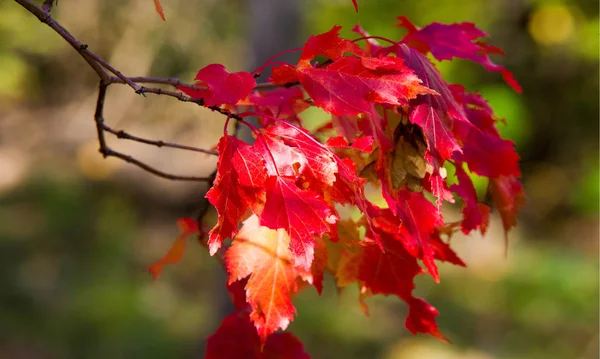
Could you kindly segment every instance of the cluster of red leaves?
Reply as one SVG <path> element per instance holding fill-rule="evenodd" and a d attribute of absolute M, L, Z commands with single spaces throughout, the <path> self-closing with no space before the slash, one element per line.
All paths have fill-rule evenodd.
<path fill-rule="evenodd" d="M 208 234 L 207 245 L 211 255 L 222 255 L 229 278 L 228 287 L 237 309 L 208 340 L 207 358 L 308 358 L 299 341 L 289 333 L 274 333 L 287 327 L 297 312 L 291 299 L 301 289 L 312 284 L 321 294 L 324 273 L 331 273 L 340 289 L 357 283 L 362 307 L 367 310 L 365 299 L 376 294 L 395 295 L 407 303 L 409 310 L 405 326 L 413 333 L 427 333 L 443 339 L 435 320 L 438 311 L 424 300 L 413 296 L 414 277 L 426 272 L 439 282 L 437 260 L 465 266 L 447 242 L 455 229 L 467 233 L 474 230 L 486 231 L 491 208 L 482 203 L 467 171 L 489 178 L 491 198 L 502 218 L 505 232 L 515 225 L 517 212 L 524 199 L 517 156 L 512 142 L 501 138 L 495 125 L 498 120 L 489 105 L 479 94 L 467 92 L 462 86 L 447 84 L 428 55 L 440 61 L 461 58 L 482 64 L 487 70 L 500 72 L 511 87 L 521 89 L 508 70 L 492 62 L 488 56 L 502 51 L 477 39 L 487 35 L 470 23 L 446 25 L 435 23 L 419 29 L 403 16 L 398 25 L 408 30 L 404 38 L 382 45 L 358 26 L 353 29 L 367 40 L 364 49 L 339 35 L 340 26 L 306 41 L 298 63 L 273 66 L 269 81 L 273 90 L 258 89 L 253 74 L 245 72 L 230 73 L 221 65 L 210 65 L 200 70 L 195 79 L 202 89 L 179 88 L 193 98 L 203 98 L 206 106 L 220 107 L 252 130 L 256 140 L 251 144 L 224 133 L 217 145 L 219 153 L 218 170 L 214 184 L 205 196 L 218 212 L 218 222 Z M 312 133 L 302 128 L 299 113 L 313 105 L 331 114 L 331 121 Z M 186 235 L 198 230 L 189 220 L 182 222 L 182 234 L 166 257 L 150 268 L 156 277 L 163 265 L 180 259 Z M 457 223 L 445 223 L 440 210 L 443 201 L 454 202 L 455 196 L 462 200 L 462 220 Z M 367 182 L 379 189 L 386 208 L 373 204 L 364 193 Z M 339 212 L 343 205 L 361 213 L 357 220 L 342 217 Z M 446 168 L 452 166 L 457 180 L 449 187 Z M 258 116 L 261 128 L 249 125 L 243 117 Z"/>

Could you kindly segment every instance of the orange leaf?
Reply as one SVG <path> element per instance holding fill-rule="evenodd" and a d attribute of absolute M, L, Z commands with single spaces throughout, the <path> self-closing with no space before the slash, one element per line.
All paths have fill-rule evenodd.
<path fill-rule="evenodd" d="M 227 269 L 230 274 L 229 283 L 249 277 L 246 289 L 247 300 L 252 309 L 250 317 L 255 326 L 263 344 L 269 335 L 280 328 L 285 329 L 293 318 L 296 311 L 291 301 L 291 297 L 298 289 L 296 279 L 301 275 L 305 277 L 311 275 L 294 266 L 294 261 L 290 248 L 290 237 L 284 229 L 273 230 L 260 225 L 257 215 L 253 215 L 246 220 L 225 255 Z"/>
<path fill-rule="evenodd" d="M 166 21 L 165 15 L 164 14 L 163 9 L 160 3 L 160 0 L 154 0 L 154 4 L 155 4 L 156 11 L 160 16 L 163 21 Z"/>
<path fill-rule="evenodd" d="M 183 218 L 178 220 L 178 225 L 181 232 L 180 236 L 176 239 L 168 251 L 162 258 L 150 266 L 149 266 L 148 270 L 155 280 L 159 278 L 162 272 L 163 266 L 170 264 L 175 264 L 179 262 L 183 256 L 186 248 L 186 238 L 199 230 L 197 222 L 191 218 Z"/>

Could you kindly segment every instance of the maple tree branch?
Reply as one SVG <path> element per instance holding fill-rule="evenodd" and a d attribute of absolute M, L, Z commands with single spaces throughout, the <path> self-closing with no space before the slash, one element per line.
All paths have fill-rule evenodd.
<path fill-rule="evenodd" d="M 109 76 L 99 63 L 88 55 L 89 51 L 85 52 L 82 49 L 86 47 L 73 36 L 63 27 L 50 16 L 50 12 L 38 7 L 30 0 L 14 0 L 19 4 L 39 19 L 43 23 L 44 23 L 51 28 L 71 45 L 84 59 L 103 81 L 108 81 Z M 47 1 L 44 4 L 46 8 L 51 9 Z"/>
<path fill-rule="evenodd" d="M 45 0 L 42 7 L 42 10 L 48 12 L 46 13 L 50 13 L 54 4 L 54 0 Z"/>
<path fill-rule="evenodd" d="M 137 166 L 157 176 L 168 179 L 177 180 L 210 182 L 214 181 L 214 176 L 202 177 L 173 175 L 154 168 L 128 155 L 114 150 L 106 145 L 105 132 L 113 133 L 117 138 L 130 140 L 159 147 L 168 147 L 214 155 L 218 155 L 219 152 L 157 140 L 151 140 L 132 135 L 124 131 L 116 131 L 104 123 L 103 111 L 107 87 L 114 83 L 125 84 L 134 89 L 137 94 L 151 93 L 170 96 L 184 102 L 193 102 L 204 107 L 204 99 L 193 99 L 179 92 L 156 88 L 151 88 L 138 85 L 138 83 L 146 83 L 167 84 L 175 87 L 182 86 L 198 90 L 207 88 L 200 86 L 187 84 L 182 82 L 177 78 L 131 77 L 126 76 L 103 59 L 88 49 L 88 45 L 82 43 L 50 16 L 51 9 L 57 0 L 45 0 L 41 8 L 37 6 L 30 0 L 14 0 L 20 5 L 52 29 L 71 45 L 97 74 L 100 79 L 100 83 L 94 119 L 96 124 L 97 135 L 100 147 L 99 151 L 105 157 L 115 157 Z M 228 116 L 228 111 L 218 111 Z"/>
<path fill-rule="evenodd" d="M 133 157 L 114 150 L 107 146 L 105 136 L 104 134 L 107 127 L 109 127 L 104 124 L 103 111 L 107 89 L 109 85 L 105 83 L 101 79 L 99 86 L 98 95 L 94 117 L 96 125 L 98 139 L 100 148 L 99 151 L 103 156 L 104 158 L 111 157 L 116 157 L 141 168 L 148 172 L 160 177 L 173 180 L 195 181 L 208 182 L 213 180 L 210 176 L 206 177 L 184 176 L 174 175 L 158 170 L 138 160 Z"/>

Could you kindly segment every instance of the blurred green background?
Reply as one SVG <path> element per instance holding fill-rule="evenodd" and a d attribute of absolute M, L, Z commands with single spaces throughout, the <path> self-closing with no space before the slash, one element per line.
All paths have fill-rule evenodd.
<path fill-rule="evenodd" d="M 355 15 L 350 0 L 306 0 L 298 3 L 300 34 L 290 48 L 300 45 L 310 34 L 329 30 L 335 24 L 344 25 L 345 36 L 357 21 L 372 34 L 398 39 L 403 33 L 394 26 L 396 16 L 403 14 L 420 26 L 433 22 L 472 21 L 492 36 L 491 42 L 504 49 L 509 56 L 494 59 L 511 69 L 525 90 L 520 96 L 505 85 L 500 77 L 464 60 L 439 64 L 447 80 L 482 92 L 507 123 L 500 131 L 517 143 L 528 200 L 512 233 L 509 254 L 505 259 L 501 224 L 495 214 L 486 238 L 473 235 L 452 241 L 469 268 L 441 267 L 441 284 L 434 284 L 429 277 L 418 278 L 417 292 L 440 310 L 439 328 L 452 342 L 451 346 L 426 336 L 412 336 L 404 327 L 405 305 L 393 297 L 370 299 L 371 317 L 363 316 L 352 289 L 338 297 L 330 279 L 321 298 L 310 288 L 295 299 L 299 314 L 290 327 L 314 358 L 452 359 L 531 358 L 598 358 L 599 107 L 599 25 L 597 1 L 484 0 L 359 0 L 360 12 Z M 103 160 L 97 152 L 93 119 L 97 81 L 82 59 L 57 35 L 14 2 L 1 1 L 0 10 L 0 358 L 203 358 L 206 336 L 213 332 L 228 309 L 222 270 L 200 246 L 190 245 L 183 261 L 153 283 L 144 269 L 165 252 L 177 235 L 176 218 L 196 215 L 205 185 L 164 181 L 115 159 Z M 210 63 L 222 63 L 232 70 L 250 70 L 248 30 L 257 17 L 245 0 L 162 0 L 168 22 L 158 19 L 151 0 L 61 0 L 52 15 L 84 43 L 128 76 L 178 76 L 191 81 L 196 70 Z M 106 120 L 115 127 L 143 136 L 203 147 L 215 146 L 224 119 L 192 105 L 188 106 L 169 98 L 135 96 L 129 88 L 112 86 L 107 99 Z M 110 145 L 169 172 L 191 175 L 207 175 L 215 166 L 213 157 L 148 147 L 112 139 Z M 456 216 L 459 208 L 447 207 L 447 216 Z"/>

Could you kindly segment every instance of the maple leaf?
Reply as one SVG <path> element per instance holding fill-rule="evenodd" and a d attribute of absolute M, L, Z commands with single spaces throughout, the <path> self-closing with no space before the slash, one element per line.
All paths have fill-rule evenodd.
<path fill-rule="evenodd" d="M 415 193 L 408 191 L 402 190 L 396 203 L 398 216 L 402 220 L 401 239 L 407 251 L 412 255 L 418 258 L 422 259 L 430 274 L 435 281 L 439 283 L 439 275 L 437 267 L 434 261 L 434 251 L 429 242 L 430 235 L 435 231 L 436 227 L 442 225 L 443 221 L 441 216 L 433 204 L 426 199 L 421 193 Z"/>
<path fill-rule="evenodd" d="M 328 204 L 314 192 L 298 188 L 295 183 L 295 177 L 272 176 L 267 181 L 266 186 L 267 196 L 265 206 L 260 218 L 260 224 L 273 229 L 285 229 L 291 238 L 290 245 L 291 251 L 294 255 L 296 265 L 308 270 L 311 266 L 314 256 L 315 236 L 321 236 L 330 230 L 330 225 L 335 223 L 337 216 Z"/>
<path fill-rule="evenodd" d="M 230 275 L 229 284 L 248 277 L 248 281 L 246 285 L 246 298 L 252 309 L 250 316 L 263 343 L 270 334 L 280 328 L 285 329 L 293 318 L 296 311 L 291 301 L 291 297 L 297 290 L 296 278 L 300 275 L 309 276 L 311 271 L 299 269 L 295 264 L 295 257 L 290 250 L 290 237 L 284 229 L 273 230 L 259 224 L 259 219 L 256 215 L 252 215 L 246 220 L 225 255 L 226 266 Z"/>
<path fill-rule="evenodd" d="M 504 230 L 505 232 L 505 240 L 507 243 L 507 233 L 512 227 L 516 225 L 516 217 L 520 207 L 525 203 L 525 197 L 521 183 L 513 176 L 490 178 L 490 187 L 492 195 L 492 199 L 501 216 Z"/>
<path fill-rule="evenodd" d="M 268 81 L 277 85 L 281 85 L 294 83 L 298 81 L 298 79 L 295 67 L 287 63 L 283 63 L 272 67 L 271 72 L 271 76 Z"/>
<path fill-rule="evenodd" d="M 380 232 L 381 239 L 386 252 L 381 251 L 379 247 L 374 244 L 365 244 L 362 255 L 362 259 L 359 270 L 359 280 L 375 294 L 383 294 L 387 295 L 392 294 L 397 295 L 400 299 L 407 300 L 412 297 L 411 293 L 414 288 L 414 277 L 424 271 L 419 266 L 415 257 L 408 253 L 402 243 L 390 234 L 385 232 Z"/>
<path fill-rule="evenodd" d="M 432 306 L 430 304 L 419 298 L 412 297 L 411 299 L 407 301 L 409 308 L 409 314 L 406 320 L 406 327 L 414 334 L 419 333 L 427 333 L 444 341 L 448 342 L 448 340 L 440 333 L 434 318 L 439 315 L 439 311 Z"/>
<path fill-rule="evenodd" d="M 197 85 L 206 86 L 207 90 L 201 89 L 194 89 L 183 86 L 178 86 L 177 88 L 188 95 L 193 98 L 203 98 L 205 106 L 219 106 L 223 104 L 235 105 L 241 100 L 245 99 L 256 85 L 256 82 L 251 73 L 243 72 L 229 73 L 223 65 L 219 64 L 211 64 L 199 70 L 195 78 Z"/>
<path fill-rule="evenodd" d="M 409 115 L 409 120 L 422 128 L 427 138 L 428 149 L 432 157 L 436 158 L 440 163 L 444 160 L 451 157 L 453 152 L 461 150 L 452 131 L 455 121 L 469 123 L 461 105 L 456 102 L 450 89 L 430 60 L 416 50 L 403 44 L 397 47 L 397 55 L 405 59 L 407 66 L 413 70 L 426 86 L 435 91 L 439 96 L 428 95 L 417 98 L 412 104 L 412 108 Z"/>
<path fill-rule="evenodd" d="M 300 124 L 299 114 L 310 106 L 304 99 L 304 92 L 298 87 L 293 87 L 289 88 L 280 88 L 270 91 L 259 92 L 255 90 L 249 97 L 249 103 L 255 105 L 259 113 L 263 112 L 269 116 L 259 116 L 262 126 L 267 127 L 273 124 L 274 120 L 269 117 L 270 116 L 290 122 Z"/>
<path fill-rule="evenodd" d="M 175 264 L 179 262 L 183 256 L 186 248 L 186 240 L 188 236 L 199 231 L 197 222 L 191 218 L 181 218 L 177 223 L 181 233 L 164 256 L 159 260 L 150 266 L 149 266 L 148 270 L 155 280 L 159 278 L 162 272 L 163 267 L 168 264 Z"/>
<path fill-rule="evenodd" d="M 261 343 L 256 331 L 249 319 L 247 313 L 234 313 L 224 318 L 217 331 L 208 338 L 205 359 L 237 359 L 241 358 L 248 359 L 310 359 L 309 355 L 305 352 L 302 343 L 290 333 L 276 333 L 268 337 L 264 346 L 261 349 Z"/>
<path fill-rule="evenodd" d="M 343 57 L 346 52 L 362 56 L 367 54 L 358 45 L 351 41 L 340 37 L 339 32 L 342 27 L 336 24 L 330 31 L 318 35 L 312 36 L 308 39 L 303 48 L 298 64 L 299 67 L 310 67 L 310 61 L 321 54 L 333 61 L 337 60 Z"/>
<path fill-rule="evenodd" d="M 456 166 L 456 176 L 459 182 L 451 187 L 451 191 L 455 192 L 464 202 L 462 211 L 463 219 L 461 222 L 461 231 L 466 234 L 475 229 L 480 228 L 482 229 L 482 235 L 487 227 L 487 222 L 489 219 L 489 214 L 490 210 L 488 206 L 480 206 L 477 200 L 477 194 L 474 186 L 470 178 L 459 163 Z"/>
<path fill-rule="evenodd" d="M 350 115 L 369 112 L 374 103 L 382 103 L 394 105 L 406 105 L 408 99 L 412 99 L 419 94 L 435 93 L 427 88 L 420 85 L 420 81 L 411 70 L 403 66 L 403 61 L 395 57 L 387 57 L 381 58 L 369 57 L 367 53 L 354 43 L 339 36 L 340 26 L 334 26 L 330 31 L 310 38 L 305 44 L 297 68 L 297 75 L 300 82 L 317 106 L 334 115 Z M 331 63 L 323 67 L 316 67 L 311 65 L 310 61 L 320 54 L 325 55 L 330 59 Z M 358 56 L 343 56 L 347 52 Z"/>
<path fill-rule="evenodd" d="M 409 69 L 403 65 L 403 60 L 393 57 L 376 58 L 366 57 L 361 58 L 349 56 L 337 60 L 323 68 L 318 68 L 307 65 L 303 66 L 299 64 L 297 69 L 299 81 L 318 107 L 335 115 L 352 115 L 370 112 L 373 104 L 384 104 L 404 106 L 408 104 L 408 100 L 412 99 L 421 94 L 431 94 L 433 91 L 421 85 L 421 80 Z"/>
<path fill-rule="evenodd" d="M 514 143 L 509 140 L 505 140 L 495 135 L 483 132 L 474 127 L 469 130 L 461 130 L 468 133 L 466 137 L 462 139 L 463 145 L 463 149 L 462 153 L 456 154 L 453 158 L 467 163 L 470 170 L 480 175 L 488 177 L 513 176 L 519 177 L 521 175 L 519 167 L 519 157 L 514 149 Z"/>
<path fill-rule="evenodd" d="M 406 320 L 406 326 L 414 335 L 418 332 L 430 334 L 443 340 L 446 340 L 440 333 L 434 318 L 439 314 L 436 309 L 422 300 L 413 296 L 412 291 L 414 287 L 414 277 L 423 272 L 414 257 L 407 252 L 403 244 L 393 235 L 384 231 L 380 233 L 385 251 L 384 253 L 374 245 L 365 244 L 359 275 L 363 288 L 361 296 L 363 299 L 372 294 L 396 295 L 409 305 L 409 314 Z"/>
<path fill-rule="evenodd" d="M 218 213 L 218 218 L 217 223 L 209 233 L 209 238 L 208 243 L 210 254 L 214 255 L 225 239 L 232 238 L 238 230 L 239 223 L 249 207 L 247 202 L 240 195 L 238 191 L 238 186 L 240 179 L 232 163 L 232 159 L 238 148 L 243 142 L 231 136 L 225 135 L 220 139 L 218 144 L 219 158 L 217 166 L 217 173 L 212 187 L 206 194 L 206 198 L 216 209 Z M 253 181 L 254 177 L 249 173 L 247 181 Z"/>
<path fill-rule="evenodd" d="M 440 169 L 439 169 L 432 174 L 428 173 L 425 177 L 423 182 L 426 190 L 433 194 L 436 198 L 436 206 L 438 207 L 438 211 L 441 210 L 442 201 L 444 200 L 450 203 L 454 203 L 454 198 L 451 192 L 447 185 L 444 177 L 440 173 Z"/>
<path fill-rule="evenodd" d="M 454 158 L 459 161 L 468 163 L 470 170 L 480 175 L 488 177 L 511 176 L 520 177 L 519 157 L 514 148 L 514 142 L 502 139 L 495 126 L 493 110 L 479 95 L 466 93 L 461 86 L 453 86 L 452 90 L 456 99 L 462 99 L 465 112 L 470 122 L 468 124 L 464 122 L 457 123 L 453 131 L 463 144 L 462 153 L 455 153 Z"/>
<path fill-rule="evenodd" d="M 497 48 L 475 40 L 484 37 L 489 37 L 486 33 L 477 28 L 474 24 L 466 22 L 446 25 L 435 22 L 419 29 L 404 16 L 397 17 L 400 21 L 399 26 L 408 30 L 402 41 L 412 47 L 419 50 L 424 53 L 430 52 L 438 61 L 447 60 L 454 58 L 461 58 L 470 60 L 482 64 L 488 71 L 495 72 L 500 72 L 503 76 L 507 84 L 520 93 L 521 88 L 517 81 L 513 77 L 512 73 L 503 67 L 492 62 L 489 57 L 489 53 L 502 54 L 501 50 Z"/>
<path fill-rule="evenodd" d="M 163 21 L 167 21 L 166 20 L 160 0 L 154 0 L 155 9 L 156 11 L 159 15 Z"/>
<path fill-rule="evenodd" d="M 270 148 L 283 145 L 289 147 L 284 150 L 280 148 L 278 151 L 273 151 L 276 155 L 276 161 L 279 163 L 298 163 L 297 167 L 294 171 L 301 175 L 307 176 L 317 181 L 319 185 L 315 187 L 332 186 L 335 181 L 335 175 L 338 170 L 337 163 L 334 159 L 334 154 L 326 147 L 321 144 L 311 137 L 306 131 L 302 131 L 288 125 L 275 125 L 265 129 L 263 133 Z M 293 151 L 293 154 L 284 154 L 285 158 L 279 158 L 281 157 L 283 151 Z M 292 175 L 289 171 L 286 175 Z M 291 160 L 287 160 L 286 158 L 292 158 Z"/>
<path fill-rule="evenodd" d="M 466 267 L 466 265 L 450 247 L 449 245 L 440 238 L 440 231 L 435 231 L 430 237 L 430 245 L 433 247 L 435 259 L 441 261 L 451 263 L 460 266 Z"/>

